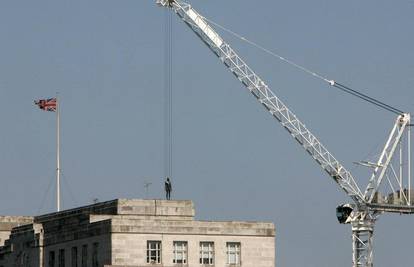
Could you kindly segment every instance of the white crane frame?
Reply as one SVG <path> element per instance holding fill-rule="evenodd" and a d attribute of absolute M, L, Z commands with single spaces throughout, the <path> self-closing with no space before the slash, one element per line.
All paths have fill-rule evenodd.
<path fill-rule="evenodd" d="M 402 154 L 401 140 L 408 128 L 408 148 L 410 144 L 410 114 L 404 113 L 398 116 L 380 157 L 376 164 L 365 192 L 361 191 L 352 175 L 325 147 L 307 128 L 297 117 L 270 89 L 266 84 L 238 55 L 208 23 L 204 18 L 187 3 L 179 0 L 156 0 L 158 5 L 171 8 L 199 37 L 252 94 L 281 124 L 306 151 L 355 203 L 349 205 L 353 210 L 346 222 L 351 224 L 352 228 L 353 252 L 353 267 L 373 267 L 373 234 L 375 222 L 380 214 L 385 212 L 406 213 L 414 213 L 414 208 L 411 204 L 411 182 L 410 164 L 408 164 L 408 193 L 404 193 Z M 387 171 L 391 170 L 396 173 L 394 168 L 389 166 L 399 145 L 400 147 L 400 157 L 399 176 L 397 180 L 400 193 L 407 200 L 398 204 L 375 203 L 374 198 L 385 177 L 390 184 L 391 180 L 387 176 Z M 410 149 L 408 149 L 408 162 L 411 162 Z"/>

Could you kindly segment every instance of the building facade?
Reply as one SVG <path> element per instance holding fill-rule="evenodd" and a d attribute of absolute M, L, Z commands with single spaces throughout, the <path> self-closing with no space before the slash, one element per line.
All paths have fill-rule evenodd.
<path fill-rule="evenodd" d="M 8 238 L 0 249 L 0 267 L 41 267 L 94 267 L 155 266 L 162 267 L 185 266 L 208 266 L 223 267 L 228 266 L 275 267 L 275 228 L 273 223 L 234 221 L 223 222 L 213 221 L 198 221 L 194 219 L 195 211 L 192 201 L 140 200 L 117 199 L 88 206 L 30 218 L 26 224 L 13 227 Z"/>
<path fill-rule="evenodd" d="M 0 247 L 4 245 L 4 241 L 9 238 L 11 232 L 13 228 L 22 225 L 28 224 L 33 222 L 33 217 L 25 216 L 0 216 Z"/>

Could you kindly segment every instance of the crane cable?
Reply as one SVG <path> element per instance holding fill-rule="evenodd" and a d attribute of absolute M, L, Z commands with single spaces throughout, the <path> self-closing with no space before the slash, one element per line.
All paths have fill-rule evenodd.
<path fill-rule="evenodd" d="M 202 18 L 221 29 L 227 32 L 241 40 L 259 49 L 272 56 L 277 58 L 282 61 L 302 71 L 326 82 L 332 86 L 342 91 L 352 95 L 368 102 L 379 107 L 396 114 L 400 115 L 404 113 L 404 112 L 369 96 L 333 80 L 325 77 L 321 74 L 313 71 L 290 60 L 260 45 L 225 27 L 207 18 L 204 17 Z"/>
<path fill-rule="evenodd" d="M 172 106 L 172 66 L 173 62 L 172 53 L 173 42 L 172 35 L 172 20 L 173 14 L 167 10 L 165 12 L 165 19 L 164 28 L 165 34 L 164 49 L 164 152 L 163 150 L 164 158 L 164 176 L 171 178 L 172 174 L 173 140 L 173 136 L 172 131 L 173 127 Z"/>
<path fill-rule="evenodd" d="M 333 84 L 332 85 L 338 89 L 355 96 L 360 98 L 368 102 L 378 106 L 384 109 L 399 115 L 402 115 L 404 112 L 398 109 L 386 104 L 385 103 L 375 99 L 355 90 L 348 87 L 337 82 L 333 81 L 332 80 Z"/>

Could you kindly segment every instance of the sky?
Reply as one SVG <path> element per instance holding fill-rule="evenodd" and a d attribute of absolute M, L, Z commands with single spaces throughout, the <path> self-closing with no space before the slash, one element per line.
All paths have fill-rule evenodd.
<path fill-rule="evenodd" d="M 117 198 L 163 198 L 165 110 L 164 70 L 165 10 L 155 5 L 155 1 L 131 0 L 76 0 L 66 1 L 44 0 L 30 1 L 0 0 L 0 119 L 1 123 L 0 140 L 1 197 L 0 215 L 36 215 L 55 211 L 56 114 L 39 110 L 33 103 L 35 99 L 59 96 L 61 113 L 62 202 L 64 209 Z M 272 221 L 276 227 L 276 266 L 298 267 L 351 266 L 351 226 L 337 224 L 334 208 L 350 201 L 344 193 L 247 91 L 178 17 L 173 17 L 173 173 L 173 199 L 192 199 L 196 207 L 196 218 L 202 220 L 229 220 Z M 193 7 L 204 16 L 297 63 L 407 112 L 414 112 L 414 16 L 414 0 L 386 1 L 291 0 L 287 1 L 191 0 Z M 354 175 L 365 189 L 365 171 L 353 164 L 382 147 L 395 119 L 395 115 L 339 91 L 325 83 L 225 33 L 218 31 L 323 143 Z M 384 214 L 375 227 L 374 256 L 375 267 L 409 267 L 414 260 L 412 248 L 414 216 Z M 146 194 L 144 182 L 152 182 Z"/>

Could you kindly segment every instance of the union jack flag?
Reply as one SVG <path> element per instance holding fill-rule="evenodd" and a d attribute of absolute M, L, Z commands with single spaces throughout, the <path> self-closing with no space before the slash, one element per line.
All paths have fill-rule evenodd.
<path fill-rule="evenodd" d="M 44 99 L 36 100 L 34 101 L 35 105 L 36 105 L 41 109 L 46 111 L 50 111 L 55 112 L 57 108 L 57 99 L 55 98 L 50 98 L 48 99 Z"/>

